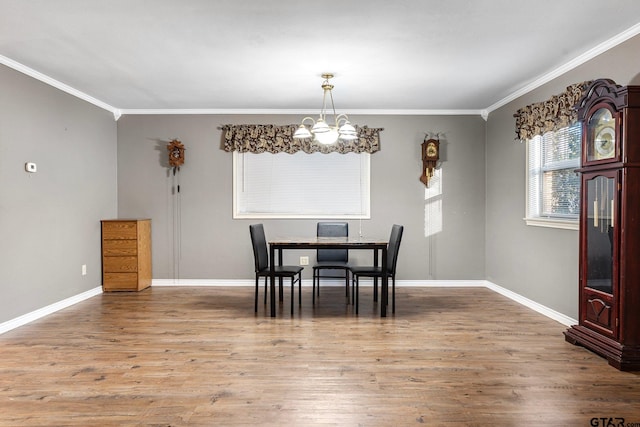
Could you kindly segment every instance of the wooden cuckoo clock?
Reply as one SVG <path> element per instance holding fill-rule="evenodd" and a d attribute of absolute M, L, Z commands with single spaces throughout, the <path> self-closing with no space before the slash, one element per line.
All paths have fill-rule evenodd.
<path fill-rule="evenodd" d="M 439 140 L 434 139 L 425 137 L 425 139 L 422 145 L 422 159 L 423 167 L 422 165 L 423 172 L 420 180 L 427 188 L 429 184 L 429 180 L 433 177 L 437 162 L 439 159 Z"/>
<path fill-rule="evenodd" d="M 183 144 L 179 140 L 175 139 L 169 143 L 167 147 L 169 154 L 169 165 L 174 168 L 174 174 L 185 161 L 185 149 Z"/>

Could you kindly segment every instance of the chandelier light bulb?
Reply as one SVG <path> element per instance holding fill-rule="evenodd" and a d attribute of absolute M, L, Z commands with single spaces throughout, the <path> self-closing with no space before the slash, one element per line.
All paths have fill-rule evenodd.
<path fill-rule="evenodd" d="M 330 73 L 321 74 L 324 80 L 322 84 L 323 94 L 323 103 L 319 118 L 315 121 L 309 117 L 305 117 L 292 137 L 296 139 L 309 139 L 313 137 L 315 142 L 323 144 L 336 144 L 339 140 L 346 141 L 350 141 L 358 139 L 358 133 L 355 127 L 349 122 L 348 117 L 344 114 L 336 115 L 332 94 L 333 85 L 329 83 L 329 79 L 335 77 Z M 333 125 L 328 124 L 326 120 L 327 102 L 327 97 L 331 105 L 331 110 L 333 113 Z M 305 125 L 305 121 L 311 121 L 313 124 L 310 129 Z M 339 124 L 344 121 L 342 125 Z"/>
<path fill-rule="evenodd" d="M 338 140 L 338 134 L 337 130 L 334 129 L 336 128 L 331 128 L 325 132 L 315 134 L 315 140 L 320 143 L 326 145 L 335 144 Z"/>

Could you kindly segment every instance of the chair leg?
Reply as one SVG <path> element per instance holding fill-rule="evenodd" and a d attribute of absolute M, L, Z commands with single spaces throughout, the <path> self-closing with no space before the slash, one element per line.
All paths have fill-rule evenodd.
<path fill-rule="evenodd" d="M 316 279 L 317 269 L 313 269 L 312 288 L 312 304 L 315 305 L 315 297 L 316 283 Z"/>
<path fill-rule="evenodd" d="M 348 300 L 349 297 L 349 270 L 347 269 L 345 269 L 345 279 L 346 295 L 345 295 Z"/>
<path fill-rule="evenodd" d="M 354 305 L 355 303 L 355 287 L 356 275 L 352 275 L 352 280 L 351 299 L 351 304 Z"/>
<path fill-rule="evenodd" d="M 268 284 L 267 285 L 268 279 L 269 278 L 265 277 L 264 294 L 264 304 L 267 304 Z"/>
<path fill-rule="evenodd" d="M 301 293 L 301 273 L 299 273 L 298 276 L 298 289 L 299 287 L 298 294 L 299 299 L 298 297 L 299 306 L 301 306 L 301 300 L 302 302 Z"/>
<path fill-rule="evenodd" d="M 259 278 L 257 274 L 256 273 L 255 284 L 255 291 L 254 312 L 257 312 L 258 310 L 258 296 L 259 282 Z"/>
<path fill-rule="evenodd" d="M 392 279 L 392 313 L 395 313 L 395 276 L 393 276 Z"/>
<path fill-rule="evenodd" d="M 355 302 L 355 310 L 356 314 L 358 314 L 359 300 L 359 278 L 356 274 L 355 281 L 355 298 L 354 296 Z"/>
<path fill-rule="evenodd" d="M 373 298 L 374 302 L 377 302 L 378 300 L 378 279 L 379 278 L 375 277 L 373 279 L 373 288 L 374 286 L 373 293 Z"/>

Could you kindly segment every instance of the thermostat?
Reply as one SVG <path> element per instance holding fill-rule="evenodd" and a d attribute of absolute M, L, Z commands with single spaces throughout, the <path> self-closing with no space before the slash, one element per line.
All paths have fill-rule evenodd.
<path fill-rule="evenodd" d="M 36 163 L 30 162 L 29 162 L 25 164 L 25 170 L 28 172 L 33 173 L 37 172 L 37 167 Z"/>

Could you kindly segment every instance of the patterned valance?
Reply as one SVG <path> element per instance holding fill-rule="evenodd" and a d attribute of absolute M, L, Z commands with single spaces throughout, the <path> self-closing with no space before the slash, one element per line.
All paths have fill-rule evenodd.
<path fill-rule="evenodd" d="M 577 121 L 577 112 L 574 107 L 580 100 L 590 85 L 592 81 L 584 81 L 567 87 L 566 91 L 553 97 L 546 101 L 529 105 L 518 110 L 514 116 L 516 119 L 516 139 L 523 141 L 545 133 L 551 131 L 555 131 L 573 124 Z"/>
<path fill-rule="evenodd" d="M 265 152 L 274 153 L 286 152 L 290 154 L 300 151 L 311 153 L 319 152 L 324 153 L 338 152 L 343 154 L 348 152 L 363 153 L 374 153 L 380 150 L 379 132 L 383 130 L 382 128 L 372 128 L 355 126 L 358 133 L 359 138 L 355 140 L 326 145 L 313 142 L 309 139 L 304 140 L 294 139 L 293 136 L 299 125 L 222 125 L 224 141 L 223 148 L 226 152 L 236 151 L 240 152 L 261 153 Z"/>

